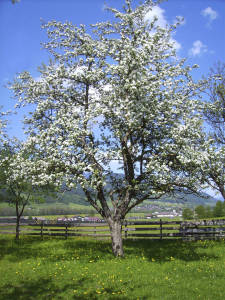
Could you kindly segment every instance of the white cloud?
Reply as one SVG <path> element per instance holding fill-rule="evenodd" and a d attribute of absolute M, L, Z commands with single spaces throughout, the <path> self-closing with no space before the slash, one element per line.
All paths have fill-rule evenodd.
<path fill-rule="evenodd" d="M 203 44 L 200 40 L 196 40 L 198 41 L 193 42 L 193 46 L 192 47 L 189 51 L 189 55 L 194 56 L 198 56 L 208 51 L 207 46 Z"/>
<path fill-rule="evenodd" d="M 169 25 L 165 15 L 165 10 L 159 7 L 159 6 L 155 6 L 150 10 L 149 10 L 145 16 L 145 21 L 147 21 L 151 22 L 155 19 L 153 18 L 157 18 L 155 25 L 161 27 L 161 28 L 165 28 Z M 176 40 L 173 38 L 171 38 L 170 41 L 174 46 L 174 48 L 178 51 L 182 48 L 181 44 Z M 180 16 L 177 17 L 181 20 L 183 18 Z M 184 20 L 183 23 L 184 25 Z M 182 25 L 182 22 L 181 23 Z"/>
<path fill-rule="evenodd" d="M 173 45 L 177 52 L 178 51 L 182 48 L 182 47 L 180 43 L 176 40 L 172 38 L 170 40 L 173 44 Z"/>
<path fill-rule="evenodd" d="M 217 18 L 218 17 L 218 13 L 210 7 L 205 8 L 204 10 L 202 10 L 201 14 L 205 17 L 209 18 L 210 23 L 211 22 Z"/>
<path fill-rule="evenodd" d="M 165 10 L 159 7 L 160 6 L 155 6 L 150 10 L 149 10 L 145 16 L 145 20 L 147 21 L 147 20 L 151 22 L 152 21 L 153 21 L 155 17 L 157 18 L 156 25 L 157 26 L 164 28 L 165 28 L 168 23 L 165 16 L 164 17 Z"/>

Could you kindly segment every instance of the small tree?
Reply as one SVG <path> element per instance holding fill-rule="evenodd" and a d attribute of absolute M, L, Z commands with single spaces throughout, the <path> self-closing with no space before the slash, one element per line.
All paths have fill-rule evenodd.
<path fill-rule="evenodd" d="M 190 220 L 194 219 L 194 213 L 192 209 L 188 208 L 184 208 L 182 212 L 182 218 L 185 220 Z"/>
<path fill-rule="evenodd" d="M 195 207 L 195 213 L 198 219 L 202 219 L 206 217 L 206 210 L 204 206 L 203 205 L 199 205 Z"/>
<path fill-rule="evenodd" d="M 210 206 L 206 206 L 205 210 L 206 216 L 206 218 L 210 218 L 213 217 L 213 212 L 211 207 Z"/>
<path fill-rule="evenodd" d="M 14 164 L 14 160 L 17 160 L 18 151 L 18 144 L 13 146 L 8 144 L 8 145 L 1 149 L 0 156 L 0 165 L 1 169 L 0 176 L 0 183 L 1 187 L 0 194 L 0 200 L 6 202 L 15 207 L 16 211 L 16 238 L 18 241 L 20 232 L 20 221 L 22 216 L 24 212 L 25 207 L 30 203 L 43 201 L 45 199 L 43 198 L 48 192 L 50 187 L 44 186 L 40 187 L 34 186 L 26 179 L 15 175 L 14 173 L 15 169 L 15 165 L 13 169 L 11 164 Z"/>
<path fill-rule="evenodd" d="M 88 201 L 108 223 L 111 231 L 112 247 L 115 256 L 123 256 L 122 237 L 122 222 L 128 212 L 144 200 L 160 198 L 163 194 L 179 190 L 196 192 L 199 186 L 194 167 L 198 158 L 196 154 L 196 142 L 202 139 L 200 117 L 197 112 L 199 105 L 197 98 L 201 84 L 193 82 L 190 75 L 191 67 L 185 66 L 185 60 L 178 60 L 171 35 L 176 26 L 161 28 L 156 26 L 156 20 L 146 20 L 147 12 L 157 4 L 149 0 L 133 9 L 130 0 L 126 0 L 123 12 L 111 8 L 107 9 L 115 16 L 115 22 L 98 23 L 94 26 L 91 34 L 87 33 L 85 26 L 76 27 L 71 24 L 53 21 L 42 26 L 47 30 L 49 41 L 44 46 L 54 58 L 49 63 L 40 68 L 41 75 L 40 80 L 36 80 L 27 72 L 21 73 L 11 86 L 21 105 L 32 104 L 36 107 L 29 118 L 25 119 L 30 135 L 26 143 L 26 148 L 38 153 L 37 158 L 26 160 L 21 155 L 15 163 L 21 166 L 17 176 L 30 177 L 34 186 L 50 183 L 60 186 L 64 183 L 69 189 L 79 184 L 82 188 Z M 121 174 L 115 174 L 111 167 L 116 164 Z"/>
<path fill-rule="evenodd" d="M 216 217 L 221 217 L 225 216 L 225 202 L 219 201 L 217 201 L 215 207 L 213 209 L 213 216 Z"/>

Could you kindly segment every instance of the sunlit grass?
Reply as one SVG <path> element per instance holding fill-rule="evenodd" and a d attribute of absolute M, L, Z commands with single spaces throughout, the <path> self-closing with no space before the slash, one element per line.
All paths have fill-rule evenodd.
<path fill-rule="evenodd" d="M 43 241 L 39 238 L 23 237 L 17 244 L 12 237 L 1 236 L 0 238 L 0 299 L 4 300 L 9 299 L 112 299 L 172 299 L 209 299 L 224 299 L 225 289 L 225 246 L 224 241 L 185 242 L 179 241 L 159 241 L 141 240 L 135 241 L 129 240 L 125 241 L 124 247 L 126 255 L 124 259 L 116 259 L 112 256 L 110 241 L 101 241 L 85 238 L 70 238 L 66 240 L 59 238 L 45 237 Z"/>

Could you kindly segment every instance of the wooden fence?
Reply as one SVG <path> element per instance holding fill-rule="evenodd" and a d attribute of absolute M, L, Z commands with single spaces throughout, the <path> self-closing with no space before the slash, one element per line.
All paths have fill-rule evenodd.
<path fill-rule="evenodd" d="M 162 221 L 164 220 L 156 221 L 124 221 L 122 228 L 123 239 L 135 238 L 136 239 L 140 238 L 161 239 L 180 239 L 187 240 L 218 239 L 225 238 L 225 219 L 220 220 L 206 220 L 185 222 L 179 221 Z M 110 233 L 108 225 L 105 223 L 86 223 L 82 222 L 54 223 L 44 221 L 46 222 L 34 223 L 22 223 L 20 229 L 20 233 L 24 235 L 40 236 L 42 239 L 45 236 L 62 236 L 66 238 L 73 236 L 88 236 L 98 238 L 106 238 L 110 237 Z M 15 234 L 15 223 L 0 223 L 0 234 Z"/>
<path fill-rule="evenodd" d="M 161 220 L 156 222 L 128 222 L 124 224 L 125 237 L 138 238 L 164 239 L 181 239 L 185 240 L 214 239 L 218 239 L 225 238 L 225 219 L 221 220 L 215 220 L 187 221 L 165 221 Z"/>

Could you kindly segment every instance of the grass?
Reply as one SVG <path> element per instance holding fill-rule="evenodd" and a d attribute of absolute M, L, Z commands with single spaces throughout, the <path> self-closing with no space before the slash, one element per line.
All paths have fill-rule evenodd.
<path fill-rule="evenodd" d="M 55 299 L 85 299 L 105 299 L 116 299 L 131 300 L 135 299 L 174 300 L 193 300 L 198 299 L 211 300 L 224 299 L 225 289 L 225 245 L 224 240 L 218 241 L 206 241 L 190 242 L 174 241 L 128 240 L 124 241 L 125 259 L 116 259 L 112 256 L 110 241 L 100 241 L 88 238 L 70 238 L 66 240 L 59 238 L 45 237 L 43 241 L 38 237 L 22 236 L 20 242 L 15 242 L 12 236 L 0 235 L 0 300 L 15 299 Z"/>

